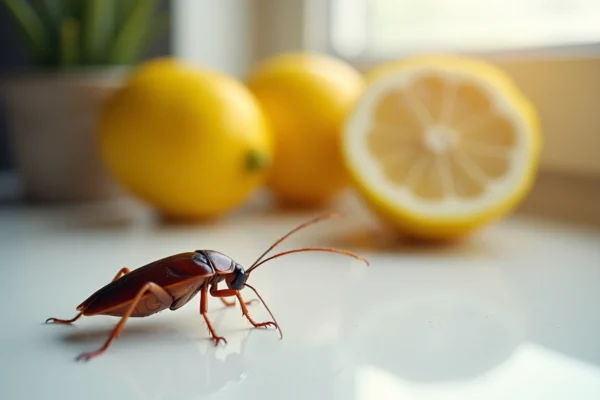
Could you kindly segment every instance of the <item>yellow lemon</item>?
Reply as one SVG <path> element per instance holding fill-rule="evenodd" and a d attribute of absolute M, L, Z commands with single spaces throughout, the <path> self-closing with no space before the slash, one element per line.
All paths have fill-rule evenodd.
<path fill-rule="evenodd" d="M 272 157 L 272 146 L 268 124 L 256 100 L 243 84 L 219 72 L 191 66 L 169 58 L 150 61 L 139 67 L 116 94 L 108 100 L 101 114 L 99 128 L 99 144 L 101 156 L 110 172 L 122 186 L 138 197 L 151 204 L 167 216 L 179 219 L 196 219 L 214 217 L 229 211 L 245 202 L 257 187 L 263 183 Z"/>
<path fill-rule="evenodd" d="M 382 64 L 366 74 L 368 85 L 346 122 L 343 137 L 343 151 L 345 163 L 361 196 L 383 219 L 406 234 L 425 239 L 449 239 L 456 238 L 506 215 L 527 195 L 536 175 L 542 143 L 537 112 L 509 77 L 496 67 L 482 61 L 460 57 L 432 56 Z"/>
<path fill-rule="evenodd" d="M 277 198 L 283 203 L 304 206 L 313 206 L 327 201 L 349 185 L 349 178 L 342 161 L 340 149 L 340 134 L 345 117 L 364 88 L 364 80 L 361 74 L 345 62 L 325 55 L 301 52 L 280 54 L 265 60 L 256 65 L 245 83 L 259 101 L 269 120 L 274 136 L 275 151 L 273 165 L 268 178 L 268 185 Z"/>

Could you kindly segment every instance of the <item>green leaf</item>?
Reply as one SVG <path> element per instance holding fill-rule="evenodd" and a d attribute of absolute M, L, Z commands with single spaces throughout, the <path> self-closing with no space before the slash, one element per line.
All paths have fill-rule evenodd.
<path fill-rule="evenodd" d="M 149 22 L 156 6 L 156 0 L 136 0 L 121 27 L 118 33 L 108 56 L 108 61 L 112 63 L 123 64 L 134 62 L 144 49 L 145 40 L 147 37 L 149 26 Z"/>
<path fill-rule="evenodd" d="M 67 15 L 66 16 L 77 19 L 77 20 L 81 21 L 87 0 L 65 0 L 66 2 Z"/>
<path fill-rule="evenodd" d="M 36 0 L 35 5 L 42 19 L 45 23 L 47 27 L 52 28 L 56 31 L 60 31 L 60 26 L 63 20 L 68 16 L 67 12 L 68 8 L 67 0 Z"/>
<path fill-rule="evenodd" d="M 20 33 L 40 62 L 47 62 L 50 53 L 49 49 L 49 45 L 43 23 L 39 16 L 31 6 L 26 2 L 22 0 L 3 0 L 4 4 L 15 23 Z"/>
<path fill-rule="evenodd" d="M 84 51 L 83 57 L 83 61 L 93 64 L 98 64 L 103 62 L 108 51 L 115 27 L 114 0 L 87 0 L 85 10 L 84 8 L 82 32 L 83 38 L 82 51 Z"/>
<path fill-rule="evenodd" d="M 39 64 L 45 65 L 100 64 L 127 64 L 137 61 L 149 42 L 164 32 L 169 25 L 167 14 L 155 17 L 157 0 L 0 0 L 7 9 L 15 24 Z"/>
<path fill-rule="evenodd" d="M 48 60 L 51 64 L 55 65 L 60 63 L 61 23 L 68 16 L 67 11 L 67 0 L 36 0 L 34 4 L 45 27 L 48 35 Z"/>
<path fill-rule="evenodd" d="M 67 18 L 61 25 L 61 64 L 66 67 L 69 67 L 77 64 L 79 59 L 79 48 L 78 37 L 80 28 L 78 21 L 74 18 Z"/>
<path fill-rule="evenodd" d="M 118 0 L 115 9 L 115 14 L 118 26 L 121 26 L 127 18 L 135 1 L 131 0 Z"/>

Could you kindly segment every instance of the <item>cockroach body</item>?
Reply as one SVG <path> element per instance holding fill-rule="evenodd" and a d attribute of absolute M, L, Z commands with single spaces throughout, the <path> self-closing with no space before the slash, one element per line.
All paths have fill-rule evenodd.
<path fill-rule="evenodd" d="M 311 251 L 323 251 L 347 255 L 368 263 L 365 259 L 346 251 L 328 248 L 313 247 L 289 250 L 263 259 L 265 255 L 286 238 L 295 232 L 313 223 L 338 216 L 338 214 L 331 214 L 316 218 L 298 226 L 279 239 L 247 269 L 223 253 L 213 250 L 199 250 L 172 255 L 152 262 L 132 271 L 123 267 L 115 276 L 112 281 L 91 295 L 77 307 L 78 314 L 69 321 L 51 317 L 45 321 L 63 324 L 71 324 L 82 316 L 107 315 L 121 318 L 103 345 L 95 351 L 80 354 L 77 359 L 88 360 L 103 353 L 120 333 L 128 317 L 146 317 L 168 309 L 173 311 L 179 309 L 200 293 L 200 313 L 204 319 L 210 334 L 216 345 L 221 341 L 227 342 L 225 338 L 217 335 L 207 315 L 208 309 L 208 295 L 218 298 L 228 307 L 235 306 L 235 301 L 228 302 L 225 297 L 236 297 L 244 315 L 254 327 L 265 327 L 272 326 L 278 329 L 282 338 L 282 332 L 272 313 L 255 288 L 247 283 L 250 273 L 259 266 L 266 262 L 287 254 Z M 243 300 L 240 291 L 246 287 L 250 288 L 258 297 L 274 321 L 255 322 L 249 314 L 246 306 L 252 303 Z M 218 288 L 224 280 L 226 288 Z"/>

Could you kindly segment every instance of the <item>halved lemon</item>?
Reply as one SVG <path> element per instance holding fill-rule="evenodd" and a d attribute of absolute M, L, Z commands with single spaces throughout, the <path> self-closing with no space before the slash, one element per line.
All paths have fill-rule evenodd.
<path fill-rule="evenodd" d="M 437 57 L 421 57 L 381 65 L 367 74 L 367 88 L 346 120 L 342 149 L 346 165 L 359 192 L 376 213 L 407 234 L 428 239 L 456 238 L 507 214 L 517 206 L 530 190 L 536 174 L 542 142 L 538 118 L 534 108 L 511 79 L 500 70 L 486 62 L 466 58 L 441 56 Z"/>

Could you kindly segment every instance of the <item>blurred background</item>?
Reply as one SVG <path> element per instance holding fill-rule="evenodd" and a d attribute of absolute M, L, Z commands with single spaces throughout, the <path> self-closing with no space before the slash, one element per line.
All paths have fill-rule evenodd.
<path fill-rule="evenodd" d="M 168 13 L 169 25 L 142 47 L 135 63 L 161 56 L 171 56 L 220 70 L 235 77 L 243 78 L 257 61 L 289 50 L 312 50 L 326 53 L 348 62 L 361 71 L 379 63 L 421 53 L 461 53 L 475 55 L 494 62 L 508 73 L 537 107 L 542 123 L 544 141 L 539 182 L 547 182 L 548 188 L 560 179 L 562 184 L 575 184 L 588 190 L 597 184 L 600 173 L 600 135 L 600 116 L 597 111 L 600 95 L 600 23 L 600 4 L 593 0 L 486 0 L 284 0 L 160 0 L 155 5 L 160 13 Z M 41 68 L 35 61 L 6 7 L 0 7 L 0 71 L 4 88 L 16 75 L 34 73 Z M 0 181 L 4 198 L 15 198 L 19 172 L 9 133 L 6 100 L 3 96 L 0 111 Z M 563 189 L 550 196 L 545 191 L 544 198 L 552 197 L 557 204 L 552 210 L 568 208 L 571 216 L 578 213 L 568 199 L 560 199 Z M 590 202 L 586 207 L 584 219 L 597 214 Z M 530 207 L 537 212 L 547 206 L 536 203 Z M 588 192 L 578 201 L 584 202 L 596 192 Z M 530 198 L 523 207 L 535 201 Z"/>

